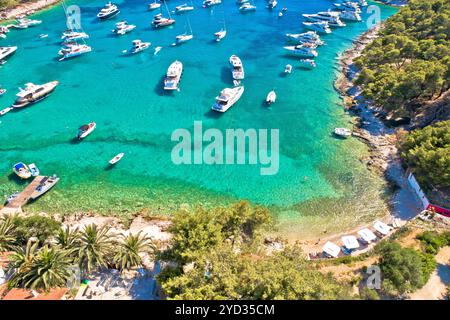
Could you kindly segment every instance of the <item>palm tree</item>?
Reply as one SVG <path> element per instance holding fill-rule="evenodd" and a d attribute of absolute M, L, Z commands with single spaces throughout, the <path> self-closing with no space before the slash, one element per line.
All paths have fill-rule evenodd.
<path fill-rule="evenodd" d="M 25 247 L 18 247 L 9 258 L 10 261 L 6 270 L 12 274 L 8 284 L 13 287 L 22 285 L 23 275 L 27 273 L 30 269 L 37 252 L 38 242 L 33 242 L 29 240 Z"/>
<path fill-rule="evenodd" d="M 78 252 L 80 244 L 80 233 L 78 228 L 72 229 L 69 227 L 61 228 L 55 238 L 56 245 L 63 249 L 68 251 L 70 256 L 75 260 L 78 258 Z"/>
<path fill-rule="evenodd" d="M 141 231 L 135 235 L 131 234 L 126 236 L 122 234 L 121 236 L 121 240 L 118 244 L 119 247 L 117 252 L 114 257 L 114 261 L 119 270 L 128 270 L 134 267 L 138 267 L 142 266 L 142 261 L 141 254 L 146 253 L 150 253 L 154 251 L 155 247 L 148 236 L 142 235 Z"/>
<path fill-rule="evenodd" d="M 85 272 L 90 273 L 95 270 L 101 268 L 106 268 L 108 265 L 108 258 L 112 251 L 112 235 L 108 234 L 111 228 L 106 225 L 100 228 L 93 224 L 86 226 L 80 233 L 80 245 L 78 251 L 78 259 L 81 269 Z"/>
<path fill-rule="evenodd" d="M 72 276 L 71 269 L 72 260 L 69 256 L 69 251 L 55 247 L 50 247 L 46 245 L 39 250 L 36 255 L 34 255 L 30 261 L 26 263 L 26 268 L 18 269 L 14 275 L 14 280 L 11 285 L 20 286 L 31 289 L 41 289 L 48 290 L 52 288 L 65 286 L 68 280 Z"/>
<path fill-rule="evenodd" d="M 14 218 L 13 216 L 7 215 L 5 214 L 4 216 L 0 218 L 0 252 L 6 252 L 14 249 L 16 245 L 16 238 L 17 240 L 16 232 L 16 228 L 13 222 Z"/>

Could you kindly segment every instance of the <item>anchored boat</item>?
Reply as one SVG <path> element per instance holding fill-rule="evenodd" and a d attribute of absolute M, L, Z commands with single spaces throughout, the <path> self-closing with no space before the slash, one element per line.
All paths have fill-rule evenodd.
<path fill-rule="evenodd" d="M 12 108 L 22 108 L 42 100 L 49 96 L 55 89 L 59 82 L 57 81 L 52 81 L 41 85 L 36 85 L 32 83 L 27 83 L 25 89 L 19 88 L 19 92 L 16 96 L 18 97 L 12 106 Z"/>
<path fill-rule="evenodd" d="M 232 55 L 229 60 L 229 61 L 232 66 L 232 76 L 234 80 L 243 80 L 245 76 L 245 75 L 242 62 L 238 56 L 234 55 Z"/>
<path fill-rule="evenodd" d="M 166 76 L 164 79 L 164 90 L 178 90 L 178 86 L 182 75 L 183 69 L 183 65 L 180 61 L 176 60 L 169 67 L 167 71 Z"/>
<path fill-rule="evenodd" d="M 13 172 L 22 179 L 27 179 L 31 177 L 31 173 L 28 167 L 28 166 L 21 162 L 19 162 L 13 166 Z"/>
<path fill-rule="evenodd" d="M 50 177 L 44 177 L 34 191 L 31 193 L 30 198 L 31 200 L 35 200 L 47 192 L 56 185 L 56 183 L 61 179 L 55 175 L 54 175 Z"/>
<path fill-rule="evenodd" d="M 120 161 L 123 157 L 126 154 L 122 153 L 117 154 L 114 158 L 112 158 L 109 162 L 109 164 L 113 165 Z"/>
<path fill-rule="evenodd" d="M 242 86 L 236 86 L 238 87 L 230 88 L 224 88 L 216 98 L 216 100 L 212 107 L 212 110 L 220 112 L 225 112 L 237 102 L 241 97 L 244 91 L 244 87 Z"/>
<path fill-rule="evenodd" d="M 81 126 L 78 130 L 77 137 L 80 141 L 81 140 L 85 138 L 94 131 L 96 127 L 96 123 L 94 122 Z"/>

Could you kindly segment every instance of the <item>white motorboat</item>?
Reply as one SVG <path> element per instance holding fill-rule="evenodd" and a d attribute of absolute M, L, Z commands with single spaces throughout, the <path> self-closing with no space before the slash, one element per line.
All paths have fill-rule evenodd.
<path fill-rule="evenodd" d="M 5 60 L 9 57 L 15 53 L 18 47 L 16 46 L 10 46 L 6 47 L 0 47 L 0 61 Z"/>
<path fill-rule="evenodd" d="M 203 2 L 203 6 L 206 7 L 210 7 L 221 4 L 223 2 L 220 0 L 206 0 Z"/>
<path fill-rule="evenodd" d="M 239 7 L 239 11 L 244 12 L 254 11 L 256 10 L 256 6 L 253 5 L 248 2 L 246 2 L 241 6 Z"/>
<path fill-rule="evenodd" d="M 157 0 L 154 0 L 156 1 L 148 5 L 148 9 L 150 10 L 154 10 L 159 8 L 161 7 L 161 3 L 157 2 Z"/>
<path fill-rule="evenodd" d="M 342 27 L 347 26 L 340 19 L 340 14 L 339 12 L 331 11 L 322 11 L 324 12 L 319 12 L 315 14 L 303 14 L 302 16 L 313 22 L 327 22 L 329 26 L 338 27 Z"/>
<path fill-rule="evenodd" d="M 332 33 L 332 32 L 327 22 L 304 22 L 302 23 L 305 28 L 315 31 L 319 33 L 329 34 Z"/>
<path fill-rule="evenodd" d="M 29 164 L 28 166 L 32 176 L 36 177 L 37 176 L 41 173 L 40 172 L 36 165 L 33 163 Z"/>
<path fill-rule="evenodd" d="M 277 96 L 274 90 L 273 90 L 269 92 L 266 98 L 266 103 L 269 105 L 273 103 L 275 103 Z"/>
<path fill-rule="evenodd" d="M 225 29 L 221 29 L 221 30 L 215 33 L 214 32 L 215 39 L 218 43 L 219 42 L 226 36 L 227 32 Z"/>
<path fill-rule="evenodd" d="M 234 80 L 243 80 L 245 76 L 245 75 L 242 62 L 240 58 L 238 56 L 234 55 L 232 55 L 229 59 L 229 61 L 232 67 L 232 76 Z"/>
<path fill-rule="evenodd" d="M 13 172 L 22 179 L 28 179 L 31 177 L 31 173 L 27 165 L 21 162 L 19 162 L 13 166 Z"/>
<path fill-rule="evenodd" d="M 60 61 L 66 60 L 67 59 L 72 58 L 88 53 L 92 51 L 91 47 L 85 44 L 79 44 L 75 42 L 73 43 L 65 43 L 65 44 L 58 53 L 58 54 L 62 56 L 59 60 Z"/>
<path fill-rule="evenodd" d="M 40 183 L 32 193 L 30 196 L 30 200 L 35 200 L 47 192 L 56 185 L 60 179 L 60 178 L 55 175 L 54 175 L 50 177 L 44 177 L 40 182 Z"/>
<path fill-rule="evenodd" d="M 108 162 L 110 163 L 108 164 L 112 165 L 116 164 L 118 162 L 122 159 L 125 154 L 124 153 L 120 153 L 118 154 Z"/>
<path fill-rule="evenodd" d="M 290 46 L 286 46 L 283 48 L 289 52 L 287 53 L 294 55 L 303 57 L 312 58 L 317 57 L 318 55 L 317 51 L 312 48 L 302 44 L 303 45 Z"/>
<path fill-rule="evenodd" d="M 94 122 L 81 126 L 78 130 L 77 137 L 80 141 L 81 140 L 85 138 L 94 131 L 96 127 L 96 123 Z"/>
<path fill-rule="evenodd" d="M 360 14 L 354 11 L 340 11 L 339 15 L 342 20 L 351 21 L 355 21 L 359 22 L 362 21 Z"/>
<path fill-rule="evenodd" d="M 59 83 L 58 81 L 53 81 L 40 85 L 36 85 L 32 83 L 26 83 L 25 89 L 19 88 L 19 92 L 16 96 L 18 97 L 12 106 L 12 108 L 22 108 L 40 101 L 44 99 L 50 95 L 54 90 Z"/>
<path fill-rule="evenodd" d="M 274 9 L 276 6 L 278 2 L 275 0 L 269 0 L 267 6 L 267 8 L 272 9 Z"/>
<path fill-rule="evenodd" d="M 133 40 L 132 43 L 132 47 L 128 50 L 124 50 L 123 53 L 135 54 L 143 51 L 147 49 L 151 46 L 151 43 L 149 42 L 143 42 L 140 40 Z"/>
<path fill-rule="evenodd" d="M 347 2 L 339 3 L 334 3 L 333 5 L 339 10 L 353 11 L 359 13 L 361 13 L 361 10 L 358 3 L 357 2 L 345 1 Z"/>
<path fill-rule="evenodd" d="M 112 30 L 112 32 L 118 35 L 123 35 L 130 32 L 136 28 L 136 26 L 131 24 L 129 24 L 125 21 L 121 21 L 121 22 L 116 23 L 116 29 Z"/>
<path fill-rule="evenodd" d="M 48 37 L 48 34 L 40 34 L 39 37 L 40 39 L 44 39 Z"/>
<path fill-rule="evenodd" d="M 287 74 L 290 74 L 292 71 L 292 65 L 288 64 L 285 66 L 285 68 L 284 72 Z"/>
<path fill-rule="evenodd" d="M 80 40 L 88 39 L 89 37 L 89 35 L 84 32 L 81 32 L 70 30 L 66 31 L 65 31 L 62 36 L 61 39 L 67 42 L 70 42 Z"/>
<path fill-rule="evenodd" d="M 335 128 L 334 130 L 334 134 L 340 137 L 344 137 L 345 138 L 351 136 L 352 132 L 352 131 L 346 128 Z"/>
<path fill-rule="evenodd" d="M 22 19 L 17 19 L 17 21 L 19 24 L 19 28 L 26 28 L 38 25 L 42 23 L 42 21 L 40 20 L 34 20 L 26 18 L 20 18 Z"/>
<path fill-rule="evenodd" d="M 216 100 L 212 107 L 212 110 L 220 112 L 225 112 L 237 102 L 241 97 L 244 91 L 244 87 L 242 86 L 237 86 L 233 88 L 224 88 L 216 98 Z"/>
<path fill-rule="evenodd" d="M 297 34 L 289 34 L 291 33 L 286 34 L 287 39 L 292 42 L 298 43 L 302 42 L 303 43 L 313 43 L 319 45 L 323 45 L 324 41 L 321 40 L 319 35 L 314 31 L 308 31 L 303 33 Z"/>
<path fill-rule="evenodd" d="M 167 71 L 166 76 L 164 79 L 164 90 L 178 90 L 179 82 L 180 82 L 183 70 L 183 65 L 180 61 L 176 60 L 169 67 Z"/>
<path fill-rule="evenodd" d="M 307 69 L 312 69 L 316 67 L 316 64 L 314 60 L 312 59 L 301 59 L 300 62 L 300 66 Z"/>
<path fill-rule="evenodd" d="M 167 18 L 163 17 L 161 13 L 156 15 L 155 15 L 151 23 L 154 28 L 159 28 L 169 26 L 175 23 L 175 19 L 169 18 L 171 17 Z"/>
<path fill-rule="evenodd" d="M 120 11 L 116 5 L 111 3 L 112 2 L 108 2 L 100 11 L 97 15 L 98 18 L 102 20 L 110 19 L 120 13 Z"/>
<path fill-rule="evenodd" d="M 175 8 L 176 13 L 179 14 L 187 12 L 194 10 L 194 6 L 190 6 L 186 3 L 181 5 L 180 5 Z"/>

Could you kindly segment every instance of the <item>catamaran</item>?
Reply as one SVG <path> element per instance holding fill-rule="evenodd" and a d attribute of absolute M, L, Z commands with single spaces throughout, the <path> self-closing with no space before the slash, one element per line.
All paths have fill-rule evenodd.
<path fill-rule="evenodd" d="M 131 24 L 128 24 L 127 21 L 122 21 L 115 24 L 116 28 L 117 29 L 112 30 L 112 32 L 118 35 L 123 35 L 130 32 L 136 28 L 136 26 Z"/>
<path fill-rule="evenodd" d="M 78 130 L 77 137 L 80 141 L 81 140 L 85 138 L 94 131 L 96 127 L 96 123 L 94 122 L 81 126 Z"/>
<path fill-rule="evenodd" d="M 179 14 L 187 12 L 194 10 L 194 6 L 193 5 L 189 6 L 186 2 L 185 4 L 180 5 L 175 8 L 177 14 Z"/>
<path fill-rule="evenodd" d="M 25 163 L 19 162 L 13 166 L 13 172 L 22 179 L 28 179 L 31 177 L 31 173 L 29 169 Z"/>
<path fill-rule="evenodd" d="M 242 86 L 236 86 L 238 87 L 230 88 L 224 88 L 216 98 L 215 102 L 212 107 L 212 110 L 220 112 L 225 112 L 237 102 L 241 97 L 244 91 L 244 87 Z"/>
<path fill-rule="evenodd" d="M 116 5 L 111 3 L 112 2 L 108 2 L 100 11 L 97 15 L 98 18 L 102 20 L 110 19 L 120 13 L 120 11 Z"/>
<path fill-rule="evenodd" d="M 22 108 L 27 106 L 38 102 L 44 99 L 50 95 L 55 89 L 59 82 L 57 81 L 52 81 L 41 85 L 36 85 L 32 83 L 27 83 L 25 89 L 19 88 L 19 92 L 16 96 L 18 97 L 12 106 L 12 108 Z"/>
<path fill-rule="evenodd" d="M 239 11 L 244 12 L 254 11 L 256 10 L 256 6 L 249 3 L 250 2 L 245 2 L 241 7 L 240 5 Z"/>
<path fill-rule="evenodd" d="M 182 75 L 183 69 L 183 65 L 180 61 L 176 60 L 169 67 L 167 71 L 166 76 L 164 79 L 164 90 L 178 90 L 178 86 Z"/>
<path fill-rule="evenodd" d="M 289 53 L 294 55 L 303 57 L 312 58 L 317 57 L 318 55 L 317 51 L 312 48 L 305 45 L 306 44 L 300 44 L 302 45 L 290 46 L 286 46 L 283 48 L 289 52 Z"/>
<path fill-rule="evenodd" d="M 339 12 L 331 11 L 325 11 L 323 12 L 319 12 L 315 14 L 303 14 L 302 16 L 313 22 L 327 22 L 329 26 L 338 27 L 342 27 L 347 26 L 342 22 L 339 17 L 340 16 Z"/>
<path fill-rule="evenodd" d="M 234 55 L 232 55 L 229 59 L 229 61 L 232 67 L 232 76 L 234 80 L 243 80 L 245 76 L 245 75 L 242 62 L 240 58 L 238 56 Z"/>
<path fill-rule="evenodd" d="M 315 31 L 319 33 L 329 34 L 332 33 L 332 32 L 327 22 L 304 22 L 302 23 L 305 28 Z"/>
<path fill-rule="evenodd" d="M 79 44 L 75 42 L 71 43 L 65 43 L 65 44 L 58 53 L 58 54 L 62 56 L 59 60 L 60 61 L 79 56 L 88 53 L 92 51 L 91 47 L 85 44 Z"/>
<path fill-rule="evenodd" d="M 15 53 L 18 47 L 16 46 L 10 46 L 6 47 L 0 47 L 0 61 L 4 60 L 9 57 Z"/>

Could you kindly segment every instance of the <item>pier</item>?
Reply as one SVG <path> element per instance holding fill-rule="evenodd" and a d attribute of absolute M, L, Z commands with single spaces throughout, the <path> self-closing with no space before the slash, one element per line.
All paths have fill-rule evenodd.
<path fill-rule="evenodd" d="M 22 211 L 22 206 L 26 204 L 29 200 L 31 195 L 35 190 L 41 183 L 45 177 L 46 176 L 38 176 L 34 178 L 34 179 L 17 197 L 7 204 L 1 209 L 0 208 L 0 213 L 8 213 L 6 214 L 21 213 Z"/>

